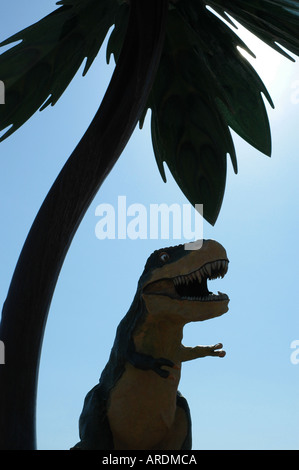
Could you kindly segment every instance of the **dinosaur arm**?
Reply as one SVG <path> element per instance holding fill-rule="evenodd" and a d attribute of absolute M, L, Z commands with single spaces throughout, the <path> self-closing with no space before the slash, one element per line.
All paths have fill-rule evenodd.
<path fill-rule="evenodd" d="M 167 379 L 169 376 L 169 372 L 160 368 L 163 366 L 171 367 L 173 368 L 175 364 L 171 361 L 167 359 L 163 358 L 154 358 L 153 356 L 136 352 L 137 351 L 130 351 L 127 355 L 127 360 L 135 367 L 142 370 L 152 370 L 162 377 Z M 187 347 L 181 345 L 180 357 L 180 362 L 184 362 L 199 358 L 210 356 L 224 357 L 227 353 L 222 349 L 223 345 L 221 343 L 217 343 L 217 344 L 209 346 L 205 346 Z"/>
<path fill-rule="evenodd" d="M 209 356 L 214 356 L 223 357 L 226 355 L 225 351 L 220 348 L 222 348 L 222 344 L 221 343 L 217 343 L 217 344 L 209 346 L 205 346 L 187 347 L 181 345 L 181 362 L 184 362 L 189 361 L 198 358 Z"/>

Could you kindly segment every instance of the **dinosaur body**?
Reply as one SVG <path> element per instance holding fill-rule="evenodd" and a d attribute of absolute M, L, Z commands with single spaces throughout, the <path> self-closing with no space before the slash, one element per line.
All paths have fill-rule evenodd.
<path fill-rule="evenodd" d="M 214 356 L 223 357 L 225 354 L 220 343 L 213 346 L 186 347 L 182 345 L 183 328 L 186 323 L 205 320 L 219 316 L 227 311 L 229 299 L 225 294 L 213 294 L 207 290 L 207 280 L 226 275 L 228 263 L 226 252 L 220 244 L 211 240 L 205 240 L 199 250 L 186 251 L 182 245 L 155 251 L 148 259 L 138 285 L 134 299 L 128 312 L 119 325 L 109 360 L 101 375 L 99 383 L 87 394 L 79 423 L 81 440 L 73 449 L 91 449 L 172 450 L 191 449 L 191 419 L 187 402 L 178 391 L 182 362 L 205 356 Z"/>

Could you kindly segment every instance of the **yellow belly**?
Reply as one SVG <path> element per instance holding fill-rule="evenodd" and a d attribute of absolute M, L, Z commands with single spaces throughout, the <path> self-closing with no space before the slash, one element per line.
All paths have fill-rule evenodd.
<path fill-rule="evenodd" d="M 187 430 L 187 421 L 184 411 L 176 406 L 176 397 L 180 374 L 180 369 L 171 369 L 170 376 L 166 379 L 161 377 L 153 371 L 144 371 L 127 364 L 124 373 L 111 393 L 108 405 L 108 419 L 113 436 L 115 449 L 147 450 L 152 449 L 174 450 L 179 449 L 186 436 Z"/>

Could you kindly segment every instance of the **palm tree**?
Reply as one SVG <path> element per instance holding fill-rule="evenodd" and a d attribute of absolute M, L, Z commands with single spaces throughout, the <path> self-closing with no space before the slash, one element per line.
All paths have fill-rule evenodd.
<path fill-rule="evenodd" d="M 287 56 L 286 49 L 299 56 L 298 22 L 299 6 L 297 1 L 287 0 L 172 0 L 60 0 L 58 9 L 37 23 L 11 37 L 0 46 L 23 40 L 0 56 L 0 77 L 6 85 L 6 104 L 0 108 L 0 130 L 7 130 L 1 140 L 10 135 L 32 116 L 35 111 L 56 103 L 85 59 L 84 75 L 97 54 L 110 27 L 115 26 L 108 42 L 107 57 L 114 55 L 117 65 L 104 98 L 91 124 L 58 176 L 35 219 L 20 255 L 3 309 L 0 336 L 6 347 L 6 366 L 1 368 L 0 407 L 0 449 L 35 449 L 35 404 L 39 357 L 49 307 L 62 264 L 73 237 L 90 203 L 121 153 L 139 120 L 141 127 L 147 108 L 152 109 L 152 138 L 156 160 L 164 181 L 163 161 L 167 164 L 179 186 L 191 203 L 203 202 L 204 216 L 212 225 L 216 222 L 223 198 L 226 178 L 226 161 L 228 152 L 237 173 L 237 161 L 229 127 L 266 155 L 271 155 L 271 135 L 261 92 L 272 105 L 270 96 L 255 71 L 238 51 L 236 47 L 248 48 L 234 32 L 219 16 L 232 24 L 235 19 L 276 50 Z M 26 368 L 20 364 L 19 357 L 23 358 Z"/>

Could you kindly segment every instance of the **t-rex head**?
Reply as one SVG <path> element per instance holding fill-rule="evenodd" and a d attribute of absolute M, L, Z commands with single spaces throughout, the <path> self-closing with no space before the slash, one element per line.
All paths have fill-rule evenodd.
<path fill-rule="evenodd" d="M 206 281 L 226 275 L 229 263 L 225 249 L 217 242 L 213 240 L 204 240 L 197 243 L 200 248 L 191 250 L 182 245 L 156 250 L 148 259 L 138 285 L 149 315 L 171 315 L 171 320 L 174 321 L 174 314 L 178 322 L 185 324 L 192 321 L 200 321 L 219 316 L 227 312 L 229 300 L 227 295 L 219 292 L 216 294 L 209 291 Z"/>

